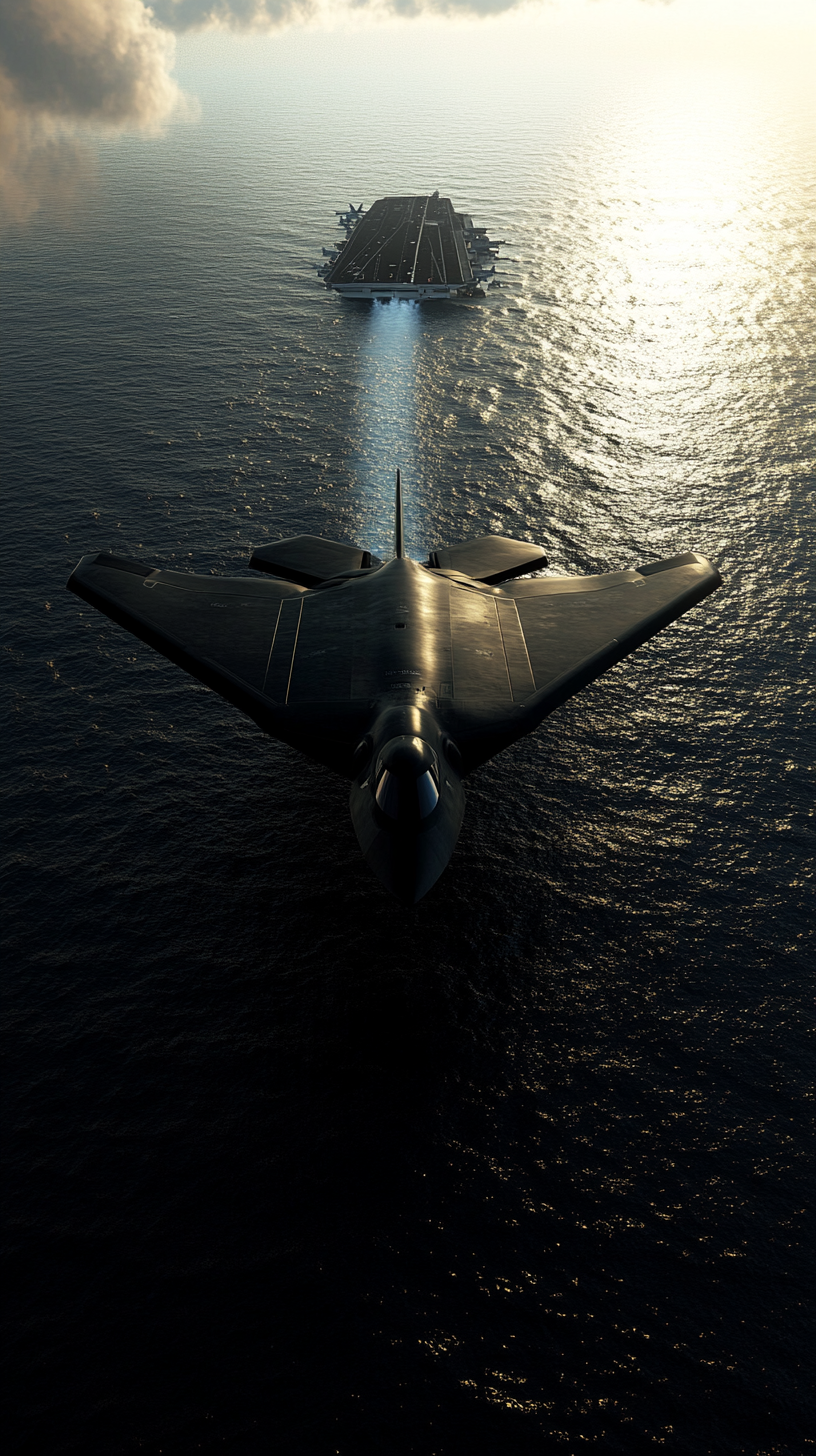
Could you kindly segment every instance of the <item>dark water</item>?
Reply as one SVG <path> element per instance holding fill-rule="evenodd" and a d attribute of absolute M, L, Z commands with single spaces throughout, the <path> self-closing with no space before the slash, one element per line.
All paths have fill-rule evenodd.
<path fill-rule="evenodd" d="M 14 1453 L 418 1453 L 577 1451 L 801 1454 L 814 1446 L 812 1172 L 814 387 L 814 119 L 801 98 L 735 72 L 511 72 L 495 54 L 401 52 L 399 75 L 377 40 L 282 42 L 263 62 L 189 45 L 181 78 L 201 97 L 201 116 L 159 138 L 103 145 L 96 189 L 6 244 L 5 976 L 12 1051 L 8 1084 L 12 1443 Z M 63 591 L 78 556 L 103 547 L 159 564 L 243 572 L 251 545 L 304 529 L 387 551 L 394 467 L 408 482 L 411 552 L 491 529 L 544 542 L 556 571 L 611 570 L 693 547 L 719 562 L 725 588 L 471 779 L 461 843 L 445 876 L 415 911 L 402 910 L 370 877 L 356 849 L 342 782 L 269 740 L 228 706 Z M 475 306 L 343 306 L 308 271 L 338 208 L 392 191 L 437 186 L 511 242 L 508 287 Z M 488 149 L 481 124 L 502 112 Z"/>

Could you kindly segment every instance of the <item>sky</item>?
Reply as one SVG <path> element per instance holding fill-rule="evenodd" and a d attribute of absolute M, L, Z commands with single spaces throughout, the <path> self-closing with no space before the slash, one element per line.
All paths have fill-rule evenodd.
<path fill-rule="evenodd" d="M 141 0 L 0 0 L 0 209 L 8 222 L 25 223 L 51 195 L 71 186 L 76 172 L 85 165 L 94 133 L 157 132 L 194 110 L 194 98 L 184 92 L 173 74 L 178 55 L 205 34 L 227 47 L 243 34 L 264 47 L 291 29 L 442 28 L 491 33 L 491 43 L 524 59 L 532 37 L 577 53 L 632 54 L 744 55 L 754 59 L 816 59 L 816 0 L 541 0 L 514 5 L 513 0 L 154 0 L 150 7 Z"/>

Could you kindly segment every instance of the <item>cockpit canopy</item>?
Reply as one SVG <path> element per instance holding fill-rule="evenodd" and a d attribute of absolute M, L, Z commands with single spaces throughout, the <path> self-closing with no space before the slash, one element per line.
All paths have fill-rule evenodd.
<path fill-rule="evenodd" d="M 439 800 L 439 769 L 436 754 L 425 741 L 417 736 L 405 735 L 390 739 L 378 757 L 375 778 L 375 799 L 380 810 L 391 820 L 402 823 L 419 822 L 428 818 L 436 807 Z"/>

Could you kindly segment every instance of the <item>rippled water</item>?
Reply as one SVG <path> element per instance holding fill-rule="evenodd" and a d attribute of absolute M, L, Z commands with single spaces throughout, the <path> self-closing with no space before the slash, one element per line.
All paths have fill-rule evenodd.
<path fill-rule="evenodd" d="M 45 216 L 6 245 L 6 755 L 5 961 L 13 1039 L 10 1273 L 16 1452 L 504 1453 L 571 1450 L 802 1453 L 811 1443 L 812 1251 L 805 1224 L 810 1164 L 813 807 L 814 117 L 805 100 L 735 70 L 510 69 L 495 57 L 314 36 L 280 41 L 271 56 L 189 42 L 181 74 L 202 112 L 162 137 L 102 146 L 98 184 L 67 217 Z M 445 876 L 415 911 L 394 904 L 363 866 L 348 818 L 345 785 L 282 746 L 63 590 L 80 554 L 104 548 L 160 564 L 243 572 L 252 544 L 304 529 L 388 551 L 394 467 L 403 467 L 411 553 L 490 529 L 543 542 L 557 571 L 611 570 L 694 547 L 718 561 L 726 586 L 472 779 L 461 843 Z M 311 268 L 346 203 L 435 186 L 509 242 L 505 288 L 474 304 L 349 306 L 318 288 Z"/>

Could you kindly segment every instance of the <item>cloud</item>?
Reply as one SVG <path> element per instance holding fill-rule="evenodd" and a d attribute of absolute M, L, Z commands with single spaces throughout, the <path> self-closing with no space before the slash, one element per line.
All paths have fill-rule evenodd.
<path fill-rule="evenodd" d="M 171 76 L 175 42 L 169 30 L 156 24 L 152 12 L 139 0 L 0 0 L 0 139 L 3 143 L 0 170 L 0 207 L 11 221 L 23 221 L 47 199 L 70 187 L 72 180 L 87 172 L 88 161 L 76 133 L 77 127 L 93 125 L 111 130 L 159 128 L 177 105 L 180 93 Z"/>
<path fill-rule="evenodd" d="M 167 115 L 177 96 L 169 71 L 173 58 L 173 38 L 153 23 L 152 12 L 139 0 L 4 0 L 0 14 L 0 55 L 4 72 L 15 85 L 21 102 L 59 114 L 118 125 L 124 123 L 151 124 Z"/>
<path fill-rule="evenodd" d="M 158 21 L 174 31 L 184 31 L 212 26 L 241 30 L 267 31 L 308 18 L 318 10 L 317 0 L 153 0 L 152 9 Z"/>
<path fill-rule="evenodd" d="M 54 202 L 69 202 L 88 177 L 93 163 L 92 153 L 64 132 L 63 128 L 49 116 L 23 104 L 6 77 L 0 75 L 0 213 L 6 222 L 24 223 L 46 198 Z"/>
<path fill-rule="evenodd" d="M 327 6 L 324 0 L 152 0 L 152 8 L 158 21 L 175 31 L 185 31 L 213 26 L 245 31 L 266 31 L 306 20 L 326 10 L 346 9 L 350 12 L 368 10 L 381 16 L 390 14 L 405 17 L 419 17 L 433 14 L 475 16 L 500 13 L 524 3 L 524 0 L 340 0 L 339 5 Z"/>

